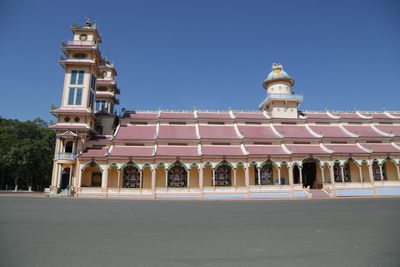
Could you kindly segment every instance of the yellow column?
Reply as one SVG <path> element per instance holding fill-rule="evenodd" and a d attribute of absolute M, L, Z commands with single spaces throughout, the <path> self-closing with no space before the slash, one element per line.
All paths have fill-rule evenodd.
<path fill-rule="evenodd" d="M 360 181 L 363 182 L 362 169 L 362 163 L 359 167 L 357 164 L 359 171 Z"/>
<path fill-rule="evenodd" d="M 142 169 L 140 172 L 140 188 L 144 187 L 143 186 L 143 175 L 144 171 Z"/>
<path fill-rule="evenodd" d="M 292 185 L 294 184 L 293 173 L 293 168 L 290 166 L 292 166 L 290 162 L 288 167 L 289 179 L 289 184 Z"/>
<path fill-rule="evenodd" d="M 102 166 L 103 168 L 102 177 L 102 181 L 101 185 L 102 189 L 107 189 L 108 185 L 108 165 L 104 165 Z"/>
<path fill-rule="evenodd" d="M 333 162 L 329 163 L 331 164 L 329 167 L 330 175 L 331 183 L 334 184 L 335 184 L 334 171 L 334 164 Z"/>
<path fill-rule="evenodd" d="M 300 184 L 303 184 L 302 169 L 302 167 L 299 167 L 299 172 Z"/>
<path fill-rule="evenodd" d="M 341 172 L 342 176 L 341 179 L 343 183 L 344 181 L 344 168 L 345 167 L 341 166 Z"/>
<path fill-rule="evenodd" d="M 400 162 L 397 167 L 398 180 L 399 179 L 400 181 Z"/>
<path fill-rule="evenodd" d="M 249 169 L 250 167 L 248 164 L 245 170 L 245 184 L 247 188 L 249 185 L 249 175 L 250 177 L 249 173 Z"/>
<path fill-rule="evenodd" d="M 258 185 L 261 185 L 261 168 L 259 167 L 257 168 L 258 176 Z"/>
<path fill-rule="evenodd" d="M 121 188 L 121 170 L 118 169 L 118 166 L 117 169 L 117 187 L 120 188 Z"/>
<path fill-rule="evenodd" d="M 383 164 L 381 164 L 379 165 L 380 169 L 380 180 L 383 181 Z"/>
<path fill-rule="evenodd" d="M 281 182 L 281 168 L 279 167 L 277 168 L 278 174 L 278 183 L 280 186 Z"/>
<path fill-rule="evenodd" d="M 372 163 L 368 165 L 370 180 L 372 183 L 374 180 L 372 167 Z"/>
<path fill-rule="evenodd" d="M 212 185 L 215 186 L 215 169 L 213 169 L 212 174 Z"/>
<path fill-rule="evenodd" d="M 204 185 L 203 166 L 199 166 L 199 186 L 202 191 Z"/>
<path fill-rule="evenodd" d="M 157 168 L 156 170 L 156 165 L 154 165 L 152 166 L 152 170 L 151 185 L 151 186 L 154 191 L 156 184 L 156 174 Z"/>
<path fill-rule="evenodd" d="M 190 177 L 192 172 L 192 168 L 190 168 L 187 174 L 188 175 L 187 180 L 187 187 L 190 187 Z"/>
<path fill-rule="evenodd" d="M 323 166 L 320 166 L 322 181 L 323 185 L 325 183 L 325 179 L 324 168 Z"/>
<path fill-rule="evenodd" d="M 164 166 L 165 170 L 165 187 L 168 187 L 168 169 L 165 167 Z"/>
<path fill-rule="evenodd" d="M 233 169 L 234 177 L 234 186 L 238 185 L 237 184 L 237 175 L 236 168 Z"/>

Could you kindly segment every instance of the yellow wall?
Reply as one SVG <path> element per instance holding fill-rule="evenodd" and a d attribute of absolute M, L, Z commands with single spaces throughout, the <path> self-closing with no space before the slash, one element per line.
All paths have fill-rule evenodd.
<path fill-rule="evenodd" d="M 249 174 L 249 183 L 250 185 L 254 185 L 256 184 L 255 181 L 255 172 L 257 172 L 257 170 L 255 166 L 253 164 L 251 167 L 250 165 Z"/>
<path fill-rule="evenodd" d="M 281 178 L 285 178 L 285 184 L 289 184 L 289 172 L 287 166 L 281 166 Z"/>
<path fill-rule="evenodd" d="M 156 187 L 165 187 L 167 186 L 165 182 L 166 180 L 166 174 L 165 167 L 158 167 L 157 171 L 156 172 Z"/>
<path fill-rule="evenodd" d="M 143 169 L 142 176 L 143 174 L 142 187 L 145 188 L 151 188 L 151 180 L 152 172 L 150 168 L 148 167 L 147 167 Z"/>
<path fill-rule="evenodd" d="M 352 162 L 349 162 L 350 168 L 351 181 L 354 182 L 359 182 L 361 181 L 359 173 L 359 169 L 356 163 Z"/>
<path fill-rule="evenodd" d="M 189 187 L 199 187 L 199 172 L 197 167 L 192 167 L 188 173 L 189 181 Z"/>
<path fill-rule="evenodd" d="M 85 170 L 82 174 L 82 185 L 80 186 L 91 186 L 91 182 L 92 172 L 100 172 L 100 171 L 97 167 L 93 166 L 94 167 L 89 167 L 85 169 Z"/>
<path fill-rule="evenodd" d="M 108 170 L 108 187 L 117 188 L 118 186 L 118 170 L 116 166 L 115 166 Z"/>
<path fill-rule="evenodd" d="M 204 181 L 202 182 L 204 182 L 204 186 L 212 186 L 212 168 L 210 166 L 206 166 L 203 171 L 204 179 L 203 177 Z"/>
<path fill-rule="evenodd" d="M 324 179 L 325 183 L 331 183 L 330 170 L 328 166 L 326 164 L 323 169 L 324 171 Z"/>
<path fill-rule="evenodd" d="M 237 184 L 235 185 L 240 186 L 245 186 L 245 171 L 243 167 L 244 166 L 239 166 L 238 168 L 237 166 L 236 173 L 236 180 Z"/>
<path fill-rule="evenodd" d="M 363 182 L 370 182 L 369 168 L 367 164 L 363 163 L 365 164 L 362 164 L 362 172 Z"/>
<path fill-rule="evenodd" d="M 392 181 L 394 180 L 398 180 L 397 167 L 394 163 L 389 160 L 388 160 L 385 162 L 386 170 L 387 179 Z"/>

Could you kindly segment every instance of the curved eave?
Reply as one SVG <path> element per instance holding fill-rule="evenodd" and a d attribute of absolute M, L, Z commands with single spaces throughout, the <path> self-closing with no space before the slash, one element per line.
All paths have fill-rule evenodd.
<path fill-rule="evenodd" d="M 290 86 L 294 86 L 295 82 L 296 81 L 292 78 L 278 77 L 277 78 L 273 78 L 267 79 L 263 82 L 263 86 L 266 90 L 267 88 L 267 86 L 272 83 L 279 82 L 288 82 L 292 85 Z"/>

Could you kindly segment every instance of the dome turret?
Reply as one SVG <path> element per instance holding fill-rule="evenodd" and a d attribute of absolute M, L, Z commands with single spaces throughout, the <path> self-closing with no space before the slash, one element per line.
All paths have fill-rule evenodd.
<path fill-rule="evenodd" d="M 263 83 L 263 87 L 267 89 L 268 85 L 274 82 L 281 82 L 279 81 L 288 82 L 292 87 L 295 83 L 294 79 L 287 74 L 283 69 L 283 67 L 281 64 L 273 63 L 272 66 L 272 70 L 264 81 Z"/>

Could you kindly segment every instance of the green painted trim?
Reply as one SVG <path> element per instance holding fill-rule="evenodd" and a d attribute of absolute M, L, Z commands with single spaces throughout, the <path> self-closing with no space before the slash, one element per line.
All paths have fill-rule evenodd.
<path fill-rule="evenodd" d="M 343 166 L 340 162 L 339 160 L 335 160 L 333 163 L 333 167 L 335 164 L 339 164 L 340 167 L 344 167 Z"/>
<path fill-rule="evenodd" d="M 286 161 L 282 161 L 284 162 L 281 162 L 280 166 L 283 167 L 281 166 L 286 166 L 287 168 L 288 164 Z"/>
<path fill-rule="evenodd" d="M 109 165 L 108 170 L 109 170 L 114 167 L 117 167 L 118 170 L 118 165 L 115 163 L 113 163 Z"/>
<path fill-rule="evenodd" d="M 330 168 L 330 166 L 328 162 L 325 162 L 322 166 L 323 169 L 325 166 L 329 166 L 327 167 Z"/>
<path fill-rule="evenodd" d="M 240 166 L 244 168 L 245 168 L 245 164 L 241 162 L 239 162 L 238 164 L 237 162 L 236 168 L 238 168 Z"/>
<path fill-rule="evenodd" d="M 396 165 L 394 166 L 398 166 L 398 163 L 395 163 L 397 162 L 390 157 L 386 157 L 383 161 L 382 164 L 383 164 L 387 161 L 389 160 L 390 161 Z"/>
<path fill-rule="evenodd" d="M 122 170 L 128 166 L 133 166 L 139 170 L 140 172 L 141 170 L 141 169 L 136 163 L 132 162 L 128 162 L 124 164 L 119 168 L 119 172 L 120 171 Z"/>
<path fill-rule="evenodd" d="M 236 168 L 232 165 L 233 164 L 228 161 L 225 160 L 220 162 L 214 167 L 214 170 L 218 168 L 220 166 L 224 164 L 227 164 L 231 169 L 235 169 Z"/>
<path fill-rule="evenodd" d="M 151 165 L 147 163 L 143 165 L 142 169 L 146 168 L 150 168 L 150 170 L 153 170 Z"/>
<path fill-rule="evenodd" d="M 210 162 L 206 162 L 203 166 L 203 168 L 207 166 L 211 166 L 209 167 L 213 168 L 213 166 Z"/>
<path fill-rule="evenodd" d="M 254 167 L 258 168 L 258 164 L 254 161 L 253 161 L 249 163 L 249 167 L 252 166 L 256 166 Z"/>
<path fill-rule="evenodd" d="M 300 170 L 301 166 L 299 163 L 295 162 L 292 164 L 292 168 L 294 168 L 296 165 Z"/>
<path fill-rule="evenodd" d="M 310 160 L 314 161 L 318 163 L 319 163 L 320 167 L 322 167 L 321 162 L 318 158 L 306 158 L 302 160 L 302 165 L 306 162 L 304 161 Z"/>
<path fill-rule="evenodd" d="M 186 171 L 188 171 L 188 167 L 187 169 L 186 165 L 179 161 L 175 161 L 175 162 L 168 166 L 167 170 L 169 171 L 170 169 L 174 167 L 178 164 L 183 167 Z"/>
<path fill-rule="evenodd" d="M 347 159 L 343 164 L 343 166 L 350 162 L 351 161 L 355 163 L 358 167 L 361 167 L 361 165 L 355 160 L 351 158 Z"/>
<path fill-rule="evenodd" d="M 101 171 L 99 172 L 103 172 L 103 170 L 99 164 L 94 161 L 90 161 L 92 162 L 89 162 L 82 167 L 81 170 L 84 171 L 85 171 L 86 168 L 91 167 L 96 167 Z"/>
<path fill-rule="evenodd" d="M 165 164 L 163 163 L 158 163 L 156 167 L 157 170 L 159 167 L 165 167 Z"/>
<path fill-rule="evenodd" d="M 195 163 L 192 163 L 190 166 L 190 168 L 195 167 L 198 169 L 199 169 L 199 165 Z"/>
<path fill-rule="evenodd" d="M 367 163 L 367 167 L 369 165 L 367 161 L 366 160 L 362 160 L 361 165 L 365 163 L 366 165 Z"/>
<path fill-rule="evenodd" d="M 268 160 L 263 162 L 260 166 L 259 168 L 262 168 L 263 166 L 268 164 L 269 163 L 270 163 L 277 168 L 279 168 L 279 167 L 276 163 L 269 159 Z"/>

